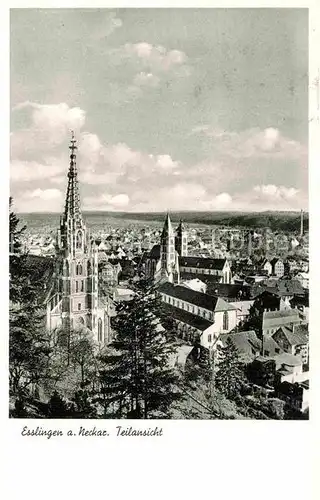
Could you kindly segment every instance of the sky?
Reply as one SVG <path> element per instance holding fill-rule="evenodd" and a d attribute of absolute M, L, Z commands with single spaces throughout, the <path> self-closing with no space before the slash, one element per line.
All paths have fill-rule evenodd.
<path fill-rule="evenodd" d="M 78 147 L 77 161 L 83 210 L 122 211 L 130 212 L 180 210 L 232 211 L 291 210 L 308 209 L 308 10 L 303 9 L 11 9 L 10 24 L 11 149 L 10 188 L 16 212 L 62 212 L 66 188 L 71 130 L 75 131 Z"/>

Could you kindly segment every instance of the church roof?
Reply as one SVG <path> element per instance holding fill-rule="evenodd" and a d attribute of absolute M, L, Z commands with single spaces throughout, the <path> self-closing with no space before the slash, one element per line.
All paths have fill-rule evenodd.
<path fill-rule="evenodd" d="M 161 245 L 157 244 L 153 246 L 148 255 L 148 258 L 153 259 L 160 259 L 160 246 Z"/>
<path fill-rule="evenodd" d="M 211 326 L 213 322 L 201 317 L 181 309 L 167 304 L 163 304 L 163 310 L 166 314 L 174 319 L 190 326 L 199 330 L 204 331 Z"/>
<path fill-rule="evenodd" d="M 158 289 L 159 292 L 166 294 L 202 308 L 212 311 L 217 312 L 228 310 L 235 310 L 236 308 L 222 299 L 215 296 L 210 295 L 196 291 L 186 287 L 179 285 L 174 285 L 171 283 L 167 282 L 160 285 Z"/>
<path fill-rule="evenodd" d="M 227 259 L 218 259 L 210 258 L 196 257 L 192 256 L 188 257 L 180 256 L 179 259 L 179 265 L 182 267 L 186 267 L 206 269 L 219 270 L 223 270 Z"/>

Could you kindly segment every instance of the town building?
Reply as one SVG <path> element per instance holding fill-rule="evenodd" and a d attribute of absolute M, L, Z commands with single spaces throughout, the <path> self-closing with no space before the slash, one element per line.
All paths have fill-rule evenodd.
<path fill-rule="evenodd" d="M 304 365 L 308 364 L 309 354 L 308 325 L 295 325 L 291 327 L 283 326 L 278 329 L 272 336 L 272 337 L 282 349 L 283 351 L 292 355 L 300 357 Z"/>
<path fill-rule="evenodd" d="M 281 259 L 277 258 L 273 258 L 270 262 L 270 263 L 272 267 L 272 274 L 278 277 L 279 278 L 285 275 L 285 265 L 283 261 Z"/>
<path fill-rule="evenodd" d="M 183 323 L 183 317 L 187 318 L 187 316 L 183 316 L 180 311 L 189 313 L 196 317 L 206 320 L 209 323 L 203 323 L 203 329 L 200 338 L 201 345 L 205 347 L 211 347 L 220 333 L 228 333 L 236 327 L 237 319 L 237 311 L 235 307 L 217 296 L 213 296 L 193 290 L 187 287 L 166 282 L 161 284 L 158 288 L 158 292 L 161 296 L 162 300 L 167 306 L 172 318 Z M 191 321 L 190 316 L 187 321 Z"/>
<path fill-rule="evenodd" d="M 262 327 L 262 332 L 264 337 L 271 336 L 281 327 L 284 326 L 292 327 L 301 323 L 301 318 L 300 318 L 298 310 L 294 309 L 289 309 L 291 310 L 267 311 L 263 312 Z"/>
<path fill-rule="evenodd" d="M 183 257 L 182 255 L 179 259 L 179 265 L 181 276 L 185 275 L 197 275 L 198 278 L 200 274 L 201 275 L 208 275 L 215 276 L 218 283 L 230 284 L 232 280 L 232 276 L 231 269 L 229 261 L 225 258 L 221 259 L 205 258 L 193 256 Z"/>

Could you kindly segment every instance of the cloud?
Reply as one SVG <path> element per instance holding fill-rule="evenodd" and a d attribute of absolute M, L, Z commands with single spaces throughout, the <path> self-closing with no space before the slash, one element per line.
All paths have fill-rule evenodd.
<path fill-rule="evenodd" d="M 99 197 L 85 197 L 83 201 L 85 211 L 86 210 L 100 210 L 104 211 L 115 210 L 121 210 L 125 208 L 129 205 L 130 199 L 128 195 L 124 193 L 120 193 L 113 196 L 104 194 Z"/>
<path fill-rule="evenodd" d="M 137 59 L 145 65 L 152 68 L 157 71 L 168 71 L 174 67 L 180 66 L 186 63 L 187 57 L 184 52 L 177 50 L 168 50 L 162 46 L 154 46 L 146 42 L 134 43 L 128 43 L 118 50 L 118 55 L 119 55 L 125 58 L 130 58 Z"/>
<path fill-rule="evenodd" d="M 192 128 L 191 135 L 201 135 L 209 139 L 214 150 L 217 155 L 230 157 L 235 159 L 262 158 L 287 159 L 298 159 L 307 164 L 307 148 L 298 142 L 290 139 L 282 135 L 279 129 L 271 127 L 265 129 L 255 128 L 248 129 L 238 132 L 214 128 L 207 125 L 200 125 Z"/>
<path fill-rule="evenodd" d="M 143 96 L 142 88 L 154 89 L 160 86 L 161 82 L 166 81 L 170 77 L 170 84 L 180 78 L 188 77 L 191 73 L 192 69 L 188 63 L 188 57 L 184 52 L 174 49 L 168 49 L 162 46 L 155 46 L 147 42 L 140 42 L 138 43 L 127 43 L 120 47 L 114 49 L 110 49 L 107 53 L 109 68 L 116 68 L 117 82 L 117 90 L 121 89 L 121 95 L 116 100 L 121 102 L 130 100 Z M 111 86 L 112 93 L 117 95 L 116 90 Z M 119 79 L 120 74 L 123 76 Z M 124 84 L 126 80 L 127 86 Z"/>
<path fill-rule="evenodd" d="M 268 184 L 270 185 L 262 185 L 256 186 L 252 189 L 260 198 L 275 199 L 281 199 L 285 200 L 295 198 L 299 192 L 299 190 L 292 187 L 288 188 L 284 186 L 277 186 Z"/>
<path fill-rule="evenodd" d="M 170 155 L 164 154 L 166 155 L 160 155 L 156 156 L 156 164 L 160 169 L 167 170 L 171 170 L 176 168 L 179 167 L 179 162 L 173 160 Z M 152 160 L 154 157 L 151 155 Z"/>
<path fill-rule="evenodd" d="M 133 84 L 138 87 L 140 86 L 143 87 L 145 86 L 150 87 L 156 87 L 159 85 L 160 79 L 156 76 L 151 73 L 141 72 L 134 77 Z"/>
<path fill-rule="evenodd" d="M 62 130 L 65 134 L 66 130 L 72 129 L 79 130 L 84 125 L 85 119 L 85 112 L 78 107 L 70 108 L 66 103 L 43 105 L 28 101 L 26 101 L 17 105 L 13 108 L 13 111 L 28 108 L 32 108 L 32 126 L 38 129 L 52 131 L 57 129 Z"/>
<path fill-rule="evenodd" d="M 85 129 L 86 112 L 78 107 L 70 107 L 65 103 L 46 105 L 24 102 L 16 107 L 15 113 L 24 112 L 29 125 L 11 134 L 11 184 L 13 196 L 20 199 L 19 211 L 44 211 L 44 204 L 47 210 L 61 211 L 62 197 L 59 188 L 66 184 L 69 161 L 68 141 L 70 137 L 69 126 L 78 126 L 77 138 L 78 144 L 77 161 L 79 178 L 84 208 L 88 210 L 126 210 L 130 211 L 195 210 L 262 210 L 269 208 L 285 210 L 307 207 L 307 194 L 303 184 L 295 171 L 290 163 L 291 186 L 286 186 L 286 179 L 290 157 L 298 164 L 304 148 L 294 141 L 284 137 L 278 129 L 270 127 L 263 130 L 251 129 L 240 132 L 232 132 L 201 126 L 194 129 L 193 136 L 208 141 L 202 149 L 205 154 L 203 161 L 193 162 L 187 159 L 183 161 L 174 157 L 167 151 L 150 152 L 132 147 L 124 142 L 104 143 L 98 135 Z M 140 47 L 141 57 L 147 57 L 148 47 Z"/>
<path fill-rule="evenodd" d="M 56 189 L 47 189 L 43 190 L 38 188 L 32 191 L 28 191 L 24 194 L 24 198 L 29 198 L 31 199 L 36 198 L 40 199 L 44 201 L 60 198 L 61 198 L 62 194 L 60 190 Z"/>
<path fill-rule="evenodd" d="M 28 190 L 20 194 L 15 200 L 15 205 L 18 212 L 61 212 L 63 207 L 63 195 L 61 191 L 57 189 L 52 188 L 46 189 L 42 189 L 38 188 L 33 190 Z"/>
<path fill-rule="evenodd" d="M 50 162 L 46 164 L 35 161 L 12 160 L 10 167 L 10 178 L 12 182 L 26 182 L 43 180 L 47 179 L 48 180 L 52 177 L 54 177 L 63 172 L 66 171 L 66 166 L 60 160 L 56 160 L 55 164 Z"/>
<path fill-rule="evenodd" d="M 10 142 L 11 154 L 11 159 L 34 160 L 35 154 L 40 155 L 44 158 L 44 164 L 48 155 L 52 155 L 52 151 L 58 148 L 69 138 L 73 129 L 78 135 L 85 122 L 85 111 L 78 107 L 70 107 L 65 103 L 44 105 L 28 101 L 16 105 L 13 110 L 15 113 L 23 111 L 27 113 L 29 123 L 27 127 L 18 129 L 11 134 Z"/>

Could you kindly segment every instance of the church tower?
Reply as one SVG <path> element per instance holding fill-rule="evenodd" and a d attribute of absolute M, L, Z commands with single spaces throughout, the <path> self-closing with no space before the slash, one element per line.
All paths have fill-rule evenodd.
<path fill-rule="evenodd" d="M 98 257 L 97 250 L 91 245 L 90 236 L 81 213 L 76 161 L 76 142 L 73 132 L 70 147 L 70 162 L 68 176 L 68 182 L 64 212 L 60 219 L 60 226 L 57 237 L 57 255 L 60 262 L 59 285 L 59 294 L 61 298 L 61 322 L 68 327 L 75 328 L 79 325 L 83 325 L 92 331 L 98 341 L 97 320 L 98 294 Z"/>
<path fill-rule="evenodd" d="M 178 275 L 177 257 L 175 249 L 175 236 L 169 214 L 167 213 L 165 222 L 161 236 L 160 249 L 161 271 L 161 276 L 167 278 L 172 284 L 176 277 L 178 280 L 177 273 Z"/>
<path fill-rule="evenodd" d="M 187 256 L 188 254 L 188 235 L 185 229 L 185 227 L 181 220 L 176 231 L 176 233 L 175 246 L 179 256 Z"/>

